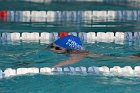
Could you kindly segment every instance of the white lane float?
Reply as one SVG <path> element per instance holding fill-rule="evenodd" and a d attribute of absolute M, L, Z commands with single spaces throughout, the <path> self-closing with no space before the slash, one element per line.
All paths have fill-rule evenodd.
<path fill-rule="evenodd" d="M 47 22 L 54 22 L 55 20 L 55 18 L 56 12 L 52 11 L 47 11 L 47 16 L 46 14 L 47 20 Z"/>
<path fill-rule="evenodd" d="M 110 73 L 111 75 L 115 75 L 120 76 L 121 72 L 122 74 L 122 70 L 119 66 L 115 66 L 112 68 L 110 68 Z"/>
<path fill-rule="evenodd" d="M 40 73 L 43 74 L 51 74 L 52 70 L 51 68 L 47 67 L 42 67 L 44 68 L 40 68 Z"/>
<path fill-rule="evenodd" d="M 15 33 L 11 33 L 11 41 L 19 41 L 20 39 L 20 33 L 14 32 Z"/>
<path fill-rule="evenodd" d="M 135 66 L 134 70 L 135 76 L 140 76 L 140 66 Z"/>
<path fill-rule="evenodd" d="M 70 35 L 77 36 L 77 33 L 75 32 L 69 32 L 68 34 Z"/>
<path fill-rule="evenodd" d="M 116 32 L 115 35 L 115 43 L 118 44 L 124 44 L 125 37 L 125 33 L 123 32 Z"/>
<path fill-rule="evenodd" d="M 31 22 L 46 22 L 46 18 L 47 14 L 46 11 L 32 11 L 31 14 Z"/>
<path fill-rule="evenodd" d="M 16 70 L 11 68 L 7 68 L 4 72 L 4 77 L 9 77 L 18 75 L 16 73 Z"/>
<path fill-rule="evenodd" d="M 31 74 L 35 74 L 39 73 L 39 68 L 18 68 L 16 74 L 18 75 Z"/>
<path fill-rule="evenodd" d="M 50 33 L 46 32 L 42 32 L 40 38 L 40 43 L 45 43 L 49 44 L 50 43 L 50 39 L 51 37 Z"/>
<path fill-rule="evenodd" d="M 21 39 L 24 41 L 39 41 L 40 37 L 39 39 L 39 33 L 35 32 L 30 33 L 26 32 L 25 32 L 23 33 L 22 34 Z"/>
<path fill-rule="evenodd" d="M 3 77 L 3 73 L 1 69 L 0 71 L 0 79 L 4 78 Z"/>
<path fill-rule="evenodd" d="M 107 43 L 112 42 L 113 42 L 115 38 L 114 33 L 112 32 L 108 32 L 106 33 L 102 32 L 98 32 L 97 34 L 96 41 L 103 42 L 109 42 Z"/>

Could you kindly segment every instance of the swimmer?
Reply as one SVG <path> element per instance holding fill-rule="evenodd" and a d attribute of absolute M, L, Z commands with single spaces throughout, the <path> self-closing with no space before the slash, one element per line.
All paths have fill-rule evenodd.
<path fill-rule="evenodd" d="M 68 54 L 69 56 L 68 60 L 63 61 L 58 63 L 59 64 L 57 64 L 52 67 L 58 67 L 70 64 L 73 64 L 77 62 L 86 57 L 90 57 L 94 58 L 99 57 L 104 58 L 119 59 L 140 59 L 140 53 L 139 55 L 135 55 L 127 57 L 119 57 L 107 56 L 103 54 L 92 53 L 85 50 L 84 47 L 83 47 L 79 37 L 77 37 L 72 35 L 68 35 L 66 36 L 65 36 L 61 38 L 60 38 L 53 43 L 48 46 L 47 49 L 49 48 L 52 51 L 59 54 Z"/>

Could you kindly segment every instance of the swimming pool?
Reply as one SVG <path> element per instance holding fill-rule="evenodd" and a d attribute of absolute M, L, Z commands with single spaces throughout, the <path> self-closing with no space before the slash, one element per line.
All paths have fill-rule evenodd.
<path fill-rule="evenodd" d="M 11 93 L 11 91 L 15 93 L 19 92 L 23 93 L 27 92 L 28 93 L 43 93 L 50 92 L 55 93 L 59 91 L 63 93 L 68 92 L 74 91 L 79 93 L 80 92 L 89 92 L 87 93 L 94 92 L 105 92 L 101 89 L 108 88 L 104 91 L 108 92 L 112 92 L 112 88 L 115 93 L 118 92 L 125 92 L 129 93 L 135 90 L 135 93 L 139 92 L 139 73 L 137 77 L 131 75 L 131 69 L 126 69 L 128 71 L 124 71 L 122 76 L 117 75 L 104 75 L 93 72 L 91 73 L 87 71 L 89 71 L 89 67 L 95 66 L 99 67 L 106 66 L 112 68 L 115 66 L 119 66 L 122 68 L 126 66 L 131 66 L 133 70 L 135 66 L 139 66 L 139 60 L 116 60 L 112 59 L 90 58 L 86 58 L 75 64 L 64 66 L 62 73 L 60 68 L 55 70 L 55 74 L 50 74 L 44 73 L 43 68 L 51 66 L 63 60 L 67 59 L 66 55 L 60 54 L 56 54 L 48 50 L 43 50 L 48 44 L 50 42 L 56 39 L 53 37 L 57 37 L 58 33 L 45 33 L 51 36 L 50 38 L 46 38 L 46 40 L 42 39 L 41 37 L 44 32 L 42 32 L 39 40 L 36 34 L 32 38 L 32 33 L 22 33 L 22 37 L 18 38 L 19 33 L 10 33 L 11 37 L 10 39 L 8 33 L 1 33 L 1 44 L 0 48 L 1 54 L 1 60 L 0 67 L 4 72 L 6 77 L 0 80 L 1 89 L 2 93 Z M 124 33 L 120 32 L 115 33 L 115 37 L 120 36 L 117 38 L 111 38 L 112 33 L 104 33 L 98 32 L 96 36 L 93 31 L 88 33 L 73 33 L 73 35 L 78 35 L 83 41 L 85 47 L 88 51 L 100 53 L 113 56 L 128 56 L 134 54 L 139 53 L 139 41 L 136 39 L 139 32 L 135 32 L 133 37 L 131 32 Z M 38 72 L 29 70 L 29 72 L 25 69 L 18 69 L 21 68 L 34 68 L 32 67 L 40 68 L 40 71 Z M 12 73 L 10 69 L 8 72 L 8 68 L 13 68 L 11 69 L 16 70 L 17 76 L 13 76 L 11 77 L 10 73 Z M 110 35 L 110 39 L 102 39 L 100 35 Z M 74 72 L 69 73 L 69 71 L 65 68 L 70 66 L 72 71 L 72 67 L 75 68 Z M 88 69 L 85 71 L 89 73 L 84 73 L 84 68 L 81 69 L 77 68 L 82 66 Z M 25 72 L 26 73 L 36 73 L 34 74 L 28 74 L 20 75 Z M 121 86 L 127 87 L 125 89 L 119 87 Z M 80 34 L 86 34 L 85 36 Z M 13 34 L 18 34 L 14 36 Z M 128 72 L 130 76 L 127 74 Z M 65 89 L 61 88 L 64 87 Z M 4 36 L 7 35 L 7 37 Z M 102 70 L 105 71 L 107 70 Z"/>
<path fill-rule="evenodd" d="M 16 0 L 12 1 L 8 0 L 4 2 L 0 0 L 0 53 L 0 68 L 4 74 L 2 79 L 0 71 L 0 93 L 72 93 L 70 92 L 80 93 L 139 93 L 140 82 L 139 65 L 139 60 L 130 60 L 95 58 L 85 58 L 79 62 L 75 64 L 64 66 L 61 68 L 57 68 L 53 69 L 53 72 L 50 72 L 50 68 L 43 68 L 45 67 L 49 67 L 63 60 L 67 60 L 67 56 L 60 54 L 56 54 L 48 50 L 44 50 L 48 45 L 59 37 L 60 32 L 65 31 L 69 33 L 80 37 L 85 47 L 85 49 L 91 52 L 104 53 L 102 54 L 118 57 L 122 57 L 131 55 L 139 53 L 140 49 L 140 43 L 139 22 L 140 18 L 139 1 L 128 0 L 120 0 L 117 2 L 113 0 L 89 0 L 89 2 L 85 2 L 81 0 L 62 0 L 60 1 L 56 0 L 50 1 L 52 0 L 22 0 L 18 1 Z M 117 66 L 116 68 L 113 66 Z"/>

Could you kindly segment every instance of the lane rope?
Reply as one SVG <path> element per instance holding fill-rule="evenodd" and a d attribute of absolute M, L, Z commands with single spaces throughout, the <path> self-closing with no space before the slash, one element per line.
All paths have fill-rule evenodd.
<path fill-rule="evenodd" d="M 127 66 L 123 67 L 115 66 L 111 68 L 110 68 L 106 66 L 98 67 L 94 66 L 88 67 L 79 66 L 81 67 L 57 67 L 53 68 L 47 67 L 39 68 L 35 67 L 27 68 L 19 68 L 15 69 L 9 68 L 5 69 L 4 71 L 0 70 L 0 78 L 3 79 L 1 78 L 6 78 L 16 76 L 30 74 L 43 74 L 50 75 L 65 74 L 82 75 L 96 75 L 111 76 L 125 76 L 136 77 L 140 77 L 140 66 L 135 66 L 133 69 L 131 66 Z"/>

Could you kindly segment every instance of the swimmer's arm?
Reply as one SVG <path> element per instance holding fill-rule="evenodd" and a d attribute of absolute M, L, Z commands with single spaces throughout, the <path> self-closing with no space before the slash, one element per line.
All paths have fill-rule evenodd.
<path fill-rule="evenodd" d="M 93 59 L 98 58 L 100 59 L 98 60 L 107 59 L 128 59 L 125 57 L 118 57 L 110 56 L 102 54 L 93 53 L 89 53 L 87 57 L 91 58 L 95 58 Z"/>
<path fill-rule="evenodd" d="M 90 53 L 86 56 L 90 58 L 94 58 L 107 59 L 105 58 L 109 59 L 113 59 L 116 58 L 116 57 L 104 55 L 104 54 L 91 53 Z"/>
<path fill-rule="evenodd" d="M 93 58 L 100 57 L 100 59 L 113 59 L 126 60 L 140 60 L 140 57 L 139 56 L 131 55 L 133 56 L 121 57 L 108 56 L 103 54 L 89 53 L 89 55 L 87 57 Z"/>
<path fill-rule="evenodd" d="M 70 64 L 73 64 L 81 60 L 82 59 L 84 58 L 82 57 L 78 57 L 80 58 L 71 58 L 67 60 L 60 62 L 57 64 L 52 67 L 58 67 Z"/>

